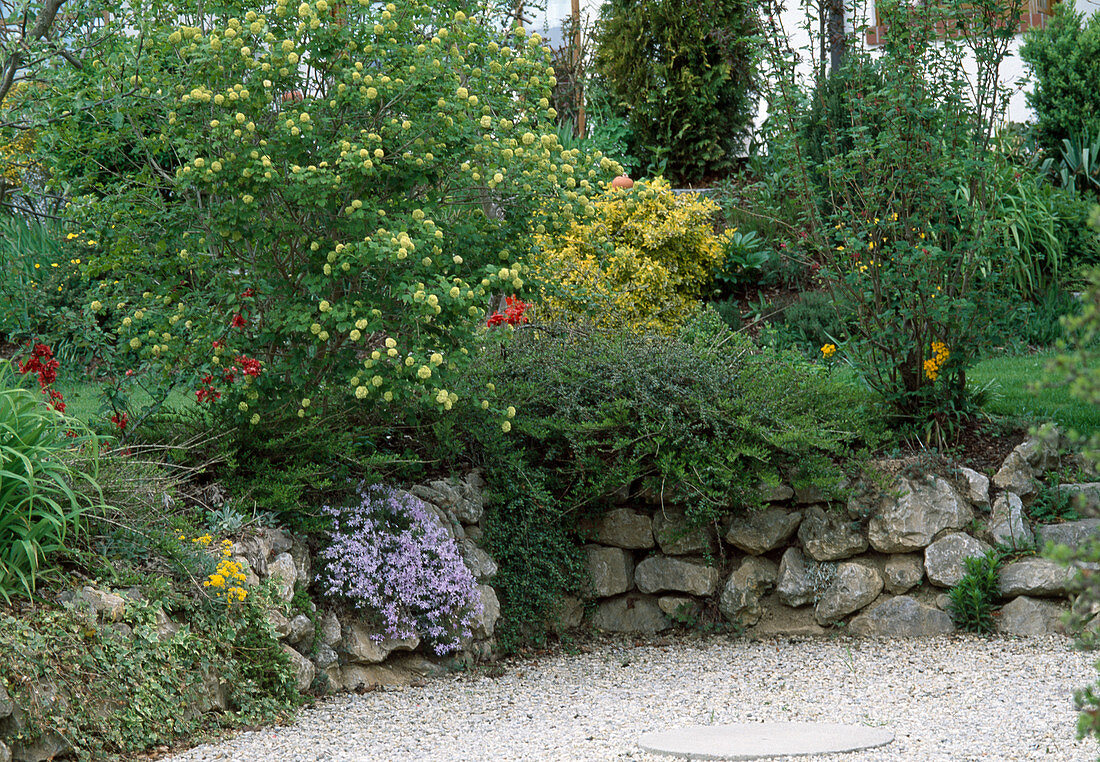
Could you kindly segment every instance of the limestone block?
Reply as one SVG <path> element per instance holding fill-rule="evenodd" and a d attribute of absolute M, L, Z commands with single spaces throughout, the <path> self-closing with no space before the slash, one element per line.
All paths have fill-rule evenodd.
<path fill-rule="evenodd" d="M 879 573 L 873 567 L 853 562 L 846 562 L 838 565 L 836 576 L 823 593 L 815 608 L 814 615 L 819 624 L 823 625 L 837 621 L 874 601 L 882 591 L 884 583 Z"/>
<path fill-rule="evenodd" d="M 853 618 L 849 624 L 849 630 L 852 634 L 860 636 L 901 638 L 922 637 L 949 633 L 954 630 L 954 625 L 949 615 L 942 610 L 922 604 L 910 596 L 902 595 L 887 600 Z"/>
<path fill-rule="evenodd" d="M 946 529 L 963 529 L 973 518 L 973 512 L 968 503 L 947 480 L 933 475 L 926 479 L 912 480 L 899 477 L 893 488 L 899 496 L 884 498 L 868 525 L 868 536 L 871 546 L 880 552 L 901 553 L 921 550 L 929 545 L 937 534 Z"/>
<path fill-rule="evenodd" d="M 585 549 L 587 558 L 589 574 L 591 578 L 595 594 L 599 597 L 608 597 L 627 592 L 634 585 L 634 566 L 631 554 L 621 548 L 596 545 L 587 545 Z"/>
<path fill-rule="evenodd" d="M 936 586 L 948 588 L 956 584 L 966 573 L 965 559 L 982 556 L 991 549 L 989 545 L 963 532 L 957 532 L 945 536 L 928 546 L 924 554 L 924 565 L 929 581 Z"/>
<path fill-rule="evenodd" d="M 730 524 L 725 536 L 727 542 L 744 551 L 753 555 L 759 555 L 781 547 L 794 535 L 802 521 L 802 513 L 797 511 L 790 512 L 780 508 L 774 508 L 761 511 L 754 511 L 735 517 Z"/>
<path fill-rule="evenodd" d="M 665 556 L 651 556 L 639 563 L 634 571 L 635 584 L 640 593 L 681 592 L 699 596 L 708 596 L 716 592 L 720 579 L 720 573 L 716 568 L 700 563 L 694 563 L 677 558 Z"/>

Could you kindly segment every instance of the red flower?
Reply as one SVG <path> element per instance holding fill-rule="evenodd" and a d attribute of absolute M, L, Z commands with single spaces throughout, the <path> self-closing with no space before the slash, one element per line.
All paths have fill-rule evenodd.
<path fill-rule="evenodd" d="M 247 298 L 254 297 L 255 293 L 253 288 L 250 287 L 240 294 L 240 298 Z"/>
<path fill-rule="evenodd" d="M 232 318 L 230 326 L 233 327 L 246 327 L 246 321 L 241 313 L 237 313 Z"/>
<path fill-rule="evenodd" d="M 37 375 L 40 388 L 43 394 L 47 395 L 49 404 L 59 412 L 64 413 L 65 407 L 62 394 L 51 388 L 51 384 L 56 381 L 57 373 L 60 363 L 53 355 L 52 351 L 47 345 L 40 343 L 34 343 L 31 352 L 31 358 L 19 361 L 20 372 L 24 374 L 33 373 Z"/>
<path fill-rule="evenodd" d="M 128 415 L 124 412 L 120 414 L 116 413 L 110 417 L 110 421 L 115 424 L 116 428 L 120 431 L 124 431 L 128 424 Z"/>
<path fill-rule="evenodd" d="M 240 366 L 241 372 L 248 376 L 255 377 L 259 376 L 262 370 L 260 361 L 256 359 L 242 355 L 235 358 L 234 362 Z"/>
<path fill-rule="evenodd" d="M 524 313 L 531 305 L 514 296 L 507 296 L 505 300 L 506 305 L 504 313 L 496 312 L 488 318 L 487 324 L 490 328 L 505 323 L 514 326 L 525 323 L 529 320 Z"/>
<path fill-rule="evenodd" d="M 204 402 L 213 401 L 219 399 L 221 395 L 218 391 L 208 387 L 204 387 L 196 391 L 197 402 Z"/>

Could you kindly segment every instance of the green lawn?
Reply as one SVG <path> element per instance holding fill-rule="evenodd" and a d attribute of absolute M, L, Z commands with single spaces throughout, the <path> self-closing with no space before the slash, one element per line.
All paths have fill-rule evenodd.
<path fill-rule="evenodd" d="M 104 423 L 112 413 L 102 411 L 101 385 L 91 382 L 65 381 L 59 378 L 54 387 L 63 394 L 66 405 L 66 414 L 87 422 L 95 422 Z M 178 409 L 194 402 L 193 394 L 190 398 L 182 391 L 178 390 L 170 394 L 167 401 L 167 406 Z M 150 396 L 141 391 L 134 391 L 132 400 L 136 408 L 140 408 L 152 401 Z"/>
<path fill-rule="evenodd" d="M 988 399 L 984 409 L 990 413 L 1036 423 L 1052 420 L 1065 430 L 1073 429 L 1081 434 L 1090 435 L 1100 430 L 1100 407 L 1085 404 L 1069 397 L 1064 388 L 1047 388 L 1034 391 L 1029 387 L 1043 377 L 1045 366 L 1051 356 L 1050 352 L 1028 355 L 995 357 L 979 363 L 968 372 L 968 384 L 974 392 L 985 388 Z M 86 421 L 98 420 L 104 417 L 100 410 L 99 385 L 87 382 L 59 382 L 56 387 L 64 394 L 69 414 Z M 193 403 L 193 397 L 177 390 L 169 399 L 169 405 L 178 408 Z M 139 407 L 148 403 L 149 397 L 138 391 L 134 400 Z"/>
<path fill-rule="evenodd" d="M 997 357 L 981 361 L 968 372 L 968 387 L 972 390 L 988 389 L 988 400 L 984 407 L 990 413 L 1023 419 L 1034 422 L 1052 420 L 1065 430 L 1076 430 L 1079 434 L 1090 435 L 1100 430 L 1100 407 L 1072 399 L 1062 387 L 1033 390 L 1032 386 L 1043 378 L 1046 364 L 1052 358 L 1050 352 L 1030 355 Z"/>

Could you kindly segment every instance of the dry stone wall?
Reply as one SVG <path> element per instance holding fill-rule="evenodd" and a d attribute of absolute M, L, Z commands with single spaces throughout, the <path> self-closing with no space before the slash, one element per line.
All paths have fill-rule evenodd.
<path fill-rule="evenodd" d="M 1042 475 L 1058 465 L 1057 440 L 1033 438 L 1016 447 L 996 472 L 988 475 L 964 467 L 949 475 L 918 474 L 901 462 L 878 463 L 883 474 L 894 474 L 871 496 L 854 496 L 844 504 L 828 504 L 819 490 L 782 484 L 764 488 L 764 509 L 705 528 L 692 528 L 681 509 L 643 504 L 617 507 L 583 530 L 595 608 L 590 624 L 614 632 L 657 632 L 709 610 L 751 634 L 822 634 L 840 629 L 860 636 L 912 637 L 953 631 L 946 591 L 964 576 L 966 558 L 981 556 L 996 544 L 1025 551 L 1050 541 L 1076 545 L 1100 533 L 1100 483 L 1065 484 L 1059 488 L 1079 498 L 1086 518 L 1065 523 L 1032 525 L 1025 509 L 1037 496 Z M 1041 557 L 1026 557 L 1002 567 L 1000 591 L 1003 601 L 996 628 L 1007 635 L 1029 636 L 1059 631 L 1061 616 L 1068 608 L 1073 572 Z"/>
<path fill-rule="evenodd" d="M 826 503 L 820 490 L 782 484 L 764 487 L 765 508 L 709 527 L 693 527 L 681 508 L 646 504 L 615 507 L 593 523 L 579 527 L 591 583 L 588 598 L 563 600 L 556 625 L 562 630 L 583 627 L 623 633 L 655 633 L 713 612 L 752 635 L 807 635 L 839 630 L 861 636 L 912 637 L 952 632 L 946 590 L 965 573 L 965 561 L 997 544 L 1024 549 L 1051 542 L 1077 546 L 1100 534 L 1100 482 L 1065 484 L 1059 488 L 1079 499 L 1085 519 L 1034 526 L 1025 509 L 1037 496 L 1042 475 L 1057 464 L 1055 442 L 1030 439 L 1015 449 L 996 473 L 986 475 L 964 468 L 951 475 L 896 476 L 872 498 L 855 497 L 842 505 Z M 500 607 L 493 584 L 497 562 L 481 547 L 484 485 L 476 471 L 462 479 L 438 480 L 411 488 L 454 539 L 479 588 L 484 609 L 461 653 L 441 659 L 425 648 L 418 637 L 396 640 L 381 638 L 364 617 L 343 610 L 294 609 L 295 587 L 311 587 L 316 571 L 304 540 L 270 527 L 250 532 L 237 540 L 234 559 L 242 564 L 250 586 L 267 582 L 278 603 L 267 612 L 271 626 L 295 669 L 300 689 L 321 692 L 346 691 L 409 683 L 492 655 Z M 1041 557 L 1023 557 L 1001 569 L 998 631 L 1011 635 L 1036 636 L 1058 631 L 1072 591 L 1073 572 Z M 86 588 L 65 593 L 60 602 L 123 637 L 130 635 L 121 619 L 138 592 Z M 48 736 L 33 744 L 9 748 L 0 742 L 0 761 L 35 762 L 68 752 L 64 739 Z M 226 690 L 213 672 L 193 705 L 200 712 L 227 708 Z M 0 686 L 0 731 L 10 737 L 18 732 L 24 713 Z M 159 637 L 170 638 L 185 625 L 161 610 L 157 615 Z"/>

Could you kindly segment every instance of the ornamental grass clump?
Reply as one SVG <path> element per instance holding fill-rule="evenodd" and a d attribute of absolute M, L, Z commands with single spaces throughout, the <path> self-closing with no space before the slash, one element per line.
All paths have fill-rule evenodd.
<path fill-rule="evenodd" d="M 482 607 L 479 591 L 452 538 L 421 501 L 407 493 L 376 484 L 362 491 L 359 505 L 323 507 L 323 512 L 331 519 L 330 544 L 320 555 L 324 569 L 317 579 L 328 596 L 374 615 L 379 629 L 374 639 L 403 639 L 418 635 L 440 654 L 457 650 L 463 641 L 471 636 L 472 626 Z"/>

